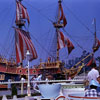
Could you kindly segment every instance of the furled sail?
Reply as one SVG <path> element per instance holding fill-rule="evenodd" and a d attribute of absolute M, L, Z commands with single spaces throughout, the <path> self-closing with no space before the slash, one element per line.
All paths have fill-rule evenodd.
<path fill-rule="evenodd" d="M 25 32 L 25 31 L 18 28 L 15 28 L 15 38 L 16 52 L 16 61 L 17 63 L 21 63 L 23 59 L 24 60 L 26 56 L 26 52 L 28 49 L 31 55 L 30 56 L 30 60 L 29 58 L 30 61 L 37 58 L 37 54 L 33 44 L 30 37 L 29 32 Z"/>
<path fill-rule="evenodd" d="M 94 44 L 93 48 L 93 52 L 95 52 L 99 49 L 100 45 L 100 41 L 96 38 L 95 44 Z"/>
<path fill-rule="evenodd" d="M 95 30 L 94 35 L 94 44 L 92 50 L 93 48 L 93 52 L 95 52 L 99 49 L 100 45 L 100 41 L 98 39 L 96 35 L 96 19 L 94 17 L 93 22 Z"/>
<path fill-rule="evenodd" d="M 74 48 L 74 46 L 70 40 L 65 36 L 64 35 L 61 31 L 58 31 L 58 49 L 59 49 L 63 48 L 67 46 L 68 50 L 68 53 L 69 55 Z"/>
<path fill-rule="evenodd" d="M 96 63 L 94 56 L 92 56 L 92 57 L 88 63 L 87 62 L 86 66 L 90 66 L 94 63 Z"/>
<path fill-rule="evenodd" d="M 16 21 L 17 23 L 21 21 L 23 19 L 27 19 L 28 23 L 30 23 L 30 22 L 27 10 L 26 9 L 21 3 L 20 1 L 16 1 Z"/>
<path fill-rule="evenodd" d="M 61 23 L 59 22 L 63 21 L 64 28 L 66 26 L 67 22 L 66 18 L 64 14 L 63 9 L 61 3 L 59 3 L 59 11 L 60 15 L 58 19 L 58 23 Z"/>

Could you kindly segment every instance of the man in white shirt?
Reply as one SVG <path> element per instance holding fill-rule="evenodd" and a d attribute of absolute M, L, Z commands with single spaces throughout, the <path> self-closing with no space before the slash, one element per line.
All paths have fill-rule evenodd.
<path fill-rule="evenodd" d="M 90 82 L 92 80 L 96 81 L 97 82 L 98 82 L 97 79 L 99 76 L 99 72 L 96 68 L 96 64 L 94 62 L 91 67 L 93 68 L 89 71 L 89 72 L 87 76 L 88 81 Z"/>
<path fill-rule="evenodd" d="M 89 83 L 92 79 L 93 80 L 97 81 L 98 76 L 99 78 L 99 73 L 97 69 L 96 68 L 96 64 L 94 62 L 91 67 L 92 67 L 92 68 L 88 74 L 87 76 Z"/>

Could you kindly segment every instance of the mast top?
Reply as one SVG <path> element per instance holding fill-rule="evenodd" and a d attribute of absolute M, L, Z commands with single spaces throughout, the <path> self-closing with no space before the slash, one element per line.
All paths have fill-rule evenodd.
<path fill-rule="evenodd" d="M 18 0 L 21 2 L 23 0 Z"/>
<path fill-rule="evenodd" d="M 57 19 L 58 17 L 58 21 L 53 23 L 54 27 L 60 29 L 58 28 L 62 28 L 66 26 L 67 22 L 64 14 L 63 9 L 61 4 L 62 0 L 58 0 L 59 7 L 58 14 Z"/>
<path fill-rule="evenodd" d="M 62 1 L 63 0 L 58 0 L 58 3 L 61 3 Z"/>

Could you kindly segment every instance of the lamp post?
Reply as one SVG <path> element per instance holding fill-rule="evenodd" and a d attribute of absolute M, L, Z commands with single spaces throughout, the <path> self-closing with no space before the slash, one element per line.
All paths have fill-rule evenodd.
<path fill-rule="evenodd" d="M 28 78 L 27 91 L 27 96 L 31 96 L 30 83 L 30 76 L 29 63 L 29 59 L 28 59 L 30 55 L 30 53 L 28 49 L 26 54 L 27 56 L 28 66 L 27 64 L 28 72 Z"/>

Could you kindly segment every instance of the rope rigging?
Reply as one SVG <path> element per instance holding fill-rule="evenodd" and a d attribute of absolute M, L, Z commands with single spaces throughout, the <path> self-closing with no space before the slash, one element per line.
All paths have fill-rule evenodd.
<path fill-rule="evenodd" d="M 68 7 L 67 8 L 75 18 L 75 19 L 77 19 L 77 21 L 79 21 L 82 24 L 82 26 L 84 26 L 89 32 L 94 33 Z M 41 11 L 42 11 L 32 6 L 34 6 L 28 3 L 26 3 L 28 4 L 39 13 L 49 21 L 50 21 L 53 25 L 54 21 L 53 21 L 51 19 L 44 15 Z M 84 51 L 85 49 L 75 39 L 72 38 L 72 36 L 63 28 L 63 30 L 64 32 L 67 33 L 68 36 L 73 39 L 72 40 L 75 42 L 79 48 L 81 48 Z M 42 48 L 43 48 L 43 45 Z M 47 49 L 46 52 L 47 52 Z M 41 44 L 39 43 L 39 44 Z M 41 46 L 41 45 L 40 46 Z"/>
<path fill-rule="evenodd" d="M 15 18 L 15 13 L 13 17 L 9 30 L 8 30 L 8 36 L 6 40 L 8 40 L 8 41 L 11 40 L 7 48 L 7 52 L 6 51 L 5 58 L 7 55 L 6 54 L 8 54 L 9 51 L 9 52 L 11 47 L 14 47 L 14 44 L 11 43 L 14 43 L 13 41 L 14 41 L 14 34 L 12 35 L 11 31 L 13 28 L 12 27 L 14 22 L 14 18 Z M 8 42 L 7 41 L 5 41 L 5 45 L 7 45 Z M 13 37 L 11 38 L 11 37 Z M 12 40 L 11 39 L 12 39 Z M 10 45 L 10 46 L 9 45 Z M 11 46 L 12 45 L 12 46 Z"/>
<path fill-rule="evenodd" d="M 79 44 L 79 43 L 73 39 L 71 35 L 63 28 L 63 31 L 75 42 L 82 50 L 86 50 L 80 45 Z"/>
<path fill-rule="evenodd" d="M 69 7 L 65 5 L 65 3 L 62 4 L 66 7 L 66 8 L 74 17 L 78 22 L 82 25 L 90 32 L 94 34 L 88 27 L 88 26 L 83 23 L 72 11 L 68 8 Z"/>
<path fill-rule="evenodd" d="M 40 10 L 36 8 L 32 5 L 27 2 L 26 3 L 33 9 L 34 9 L 44 17 L 49 21 L 53 23 L 53 21 L 44 14 L 40 12 Z"/>
<path fill-rule="evenodd" d="M 41 12 L 42 10 L 41 8 L 40 10 L 34 7 L 33 5 L 29 4 L 29 2 L 24 1 L 29 5 L 30 5 L 31 8 L 36 10 L 40 15 L 41 13 L 41 17 L 42 16 L 47 19 L 47 20 L 53 24 L 55 22 L 51 19 L 46 15 Z M 74 16 L 76 20 L 80 22 L 89 32 L 94 33 L 87 27 L 88 26 L 84 24 L 72 11 L 67 7 L 66 7 L 67 6 L 63 3 L 65 6 L 68 10 L 69 11 L 70 11 L 73 16 Z M 11 33 L 11 26 L 13 26 L 15 15 L 15 13 L 9 29 L 8 31 L 9 37 L 7 37 L 7 40 L 9 40 L 10 39 L 12 34 Z M 74 40 L 70 34 L 63 28 L 63 30 L 66 34 L 67 33 L 68 36 L 71 37 L 74 42 L 83 50 L 85 50 L 78 42 Z M 43 49 L 54 58 L 56 58 L 54 56 L 49 53 L 47 49 L 46 49 L 42 46 L 41 45 L 41 44 L 36 38 L 32 36 Z M 10 48 L 10 47 L 7 48 L 9 49 L 5 52 L 8 53 Z M 6 46 L 8 42 L 6 40 L 6 44 L 5 42 Z M 9 9 L 11 9 L 12 6 L 11 5 Z M 28 30 L 26 31 L 30 30 L 26 28 L 26 27 L 24 28 Z M 13 39 L 11 42 L 12 44 Z M 50 5 L 51 5 L 51 4 L 50 3 Z M 5 56 L 6 58 L 6 55 Z"/>
<path fill-rule="evenodd" d="M 9 40 L 13 39 L 11 38 L 12 37 L 11 28 L 12 28 L 13 22 L 14 21 L 14 17 L 13 18 L 11 22 L 11 24 L 9 22 L 10 22 L 10 21 L 9 22 L 7 21 L 7 23 L 6 24 L 9 23 L 9 28 L 8 28 L 7 36 L 6 36 L 6 39 L 5 39 L 6 41 L 4 41 L 4 43 L 3 43 L 5 46 L 3 47 L 4 49 L 1 50 L 2 51 L 2 54 L 5 59 L 9 53 L 9 51 L 11 49 L 11 45 L 9 46 L 10 41 Z M 6 21 L 7 20 L 7 18 L 4 17 L 8 17 L 8 18 L 11 18 L 10 14 L 13 12 L 14 9 L 12 9 L 13 2 L 11 2 L 9 6 L 7 6 L 7 8 L 6 8 L 7 10 L 6 10 L 7 13 L 6 14 L 7 16 L 3 17 L 3 20 L 0 20 L 3 21 L 4 24 L 4 21 Z M 3 12 L 2 10 L 1 12 Z M 11 10 L 12 9 L 12 10 Z M 10 12 L 9 12 L 10 11 Z M 5 12 L 4 13 L 5 13 Z M 15 16 L 15 15 L 14 16 Z M 6 20 L 5 20 L 6 19 Z M 13 42 L 12 42 L 13 43 Z M 8 47 L 7 47 L 8 46 Z"/>
<path fill-rule="evenodd" d="M 32 34 L 31 35 L 34 39 L 41 47 L 42 48 L 53 58 L 55 59 L 55 58 L 46 48 L 42 45 L 41 44 Z"/>

